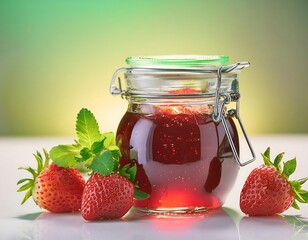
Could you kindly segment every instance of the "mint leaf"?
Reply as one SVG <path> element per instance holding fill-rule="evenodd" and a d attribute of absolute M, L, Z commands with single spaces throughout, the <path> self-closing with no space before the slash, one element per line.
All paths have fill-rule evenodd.
<path fill-rule="evenodd" d="M 282 174 L 288 179 L 291 174 L 294 173 L 295 169 L 296 171 L 296 158 L 295 158 L 293 159 L 292 159 L 284 163 L 283 170 Z"/>
<path fill-rule="evenodd" d="M 107 148 L 110 152 L 111 151 L 112 154 L 115 159 L 119 159 L 122 155 L 119 149 L 119 147 L 115 146 L 111 146 Z"/>
<path fill-rule="evenodd" d="M 100 140 L 101 133 L 100 135 L 100 133 L 98 124 L 92 112 L 87 109 L 83 108 L 84 109 L 81 109 L 77 116 L 76 128 L 76 132 L 79 139 L 79 143 L 83 146 L 87 147 L 90 149 L 93 143 Z"/>
<path fill-rule="evenodd" d="M 137 188 L 135 188 L 134 191 L 134 198 L 138 200 L 143 200 L 149 197 L 150 195 Z"/>
<path fill-rule="evenodd" d="M 90 150 L 86 147 L 85 147 L 80 151 L 80 155 L 75 157 L 76 161 L 79 163 L 85 162 L 86 161 L 92 157 L 93 157 L 93 155 Z"/>
<path fill-rule="evenodd" d="M 100 141 L 94 142 L 91 147 L 91 151 L 95 154 L 97 154 L 101 152 L 104 148 L 104 141 L 106 140 L 102 140 Z"/>
<path fill-rule="evenodd" d="M 67 168 L 76 166 L 78 163 L 75 158 L 75 156 L 78 156 L 82 148 L 82 146 L 78 145 L 60 145 L 53 147 L 50 151 L 50 157 L 56 165 Z"/>
<path fill-rule="evenodd" d="M 97 172 L 105 176 L 107 176 L 112 173 L 112 172 L 114 165 L 114 161 L 111 152 L 105 150 L 100 154 L 95 157 L 92 162 L 88 167 L 89 168 L 93 170 L 95 172 Z"/>
<path fill-rule="evenodd" d="M 104 144 L 105 148 L 109 149 L 108 148 L 108 147 L 116 145 L 115 137 L 113 132 L 105 132 L 107 133 L 103 133 L 101 136 L 101 140 L 104 139 Z"/>

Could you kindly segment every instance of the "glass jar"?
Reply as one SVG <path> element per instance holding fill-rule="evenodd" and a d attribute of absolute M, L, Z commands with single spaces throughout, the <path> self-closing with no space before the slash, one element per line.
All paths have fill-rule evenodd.
<path fill-rule="evenodd" d="M 238 113 L 239 101 L 238 74 L 241 69 L 249 66 L 249 62 L 242 62 L 227 66 L 229 60 L 228 56 L 159 56 L 155 57 L 130 57 L 125 60 L 129 67 L 119 69 L 115 72 L 110 87 L 111 94 L 120 95 L 128 101 L 128 108 L 119 124 L 116 135 L 117 143 L 122 153 L 120 161 L 121 165 L 132 164 L 137 164 L 137 172 L 136 179 L 141 190 L 149 194 L 149 198 L 145 200 L 135 200 L 134 206 L 143 211 L 161 213 L 177 213 L 198 212 L 221 207 L 232 187 L 238 174 L 239 166 L 244 166 L 254 160 L 254 154 Z M 251 151 L 253 158 L 245 162 L 241 162 L 239 158 L 239 136 L 234 122 L 235 118 L 239 121 L 239 125 Z M 228 111 L 227 106 L 231 102 L 236 102 L 236 108 Z M 125 82 L 118 78 L 118 84 L 114 81 L 124 71 Z"/>

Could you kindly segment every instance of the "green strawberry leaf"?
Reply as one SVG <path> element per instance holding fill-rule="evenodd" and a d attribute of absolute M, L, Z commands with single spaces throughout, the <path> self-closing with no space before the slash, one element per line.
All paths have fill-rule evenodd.
<path fill-rule="evenodd" d="M 17 190 L 17 192 L 21 192 L 33 187 L 34 181 L 32 180 L 22 186 Z"/>
<path fill-rule="evenodd" d="M 82 146 L 80 145 L 60 145 L 53 147 L 50 151 L 50 157 L 56 165 L 67 168 L 70 167 L 74 167 L 79 163 L 75 160 L 77 159 L 74 157 L 79 155 L 81 150 L 82 150 Z"/>
<path fill-rule="evenodd" d="M 33 179 L 25 178 L 26 179 L 22 179 L 17 182 L 17 186 L 18 185 L 26 181 L 33 181 L 34 183 Z"/>
<path fill-rule="evenodd" d="M 274 165 L 280 172 L 281 170 L 280 164 L 284 155 L 284 152 L 283 152 L 279 154 L 278 154 L 274 160 Z"/>
<path fill-rule="evenodd" d="M 21 203 L 22 204 L 26 202 L 32 195 L 32 188 L 30 188 L 26 193 Z"/>
<path fill-rule="evenodd" d="M 294 201 L 292 205 L 292 207 L 298 210 L 300 210 L 300 208 L 295 200 Z"/>
<path fill-rule="evenodd" d="M 88 167 L 89 168 L 93 170 L 95 172 L 97 172 L 105 176 L 107 176 L 112 173 L 114 165 L 114 161 L 111 152 L 107 150 L 104 151 L 103 151 L 98 155 L 96 156 Z"/>
<path fill-rule="evenodd" d="M 298 191 L 301 195 L 306 194 L 308 193 L 308 191 L 304 190 L 305 189 L 301 189 Z"/>
<path fill-rule="evenodd" d="M 137 166 L 135 163 L 132 167 L 127 170 L 127 174 L 128 173 L 130 177 L 129 178 L 131 182 L 134 182 L 136 176 L 137 170 Z"/>
<path fill-rule="evenodd" d="M 308 179 L 308 177 L 307 177 L 305 178 L 304 178 L 297 180 L 302 186 Z"/>
<path fill-rule="evenodd" d="M 298 191 L 300 191 L 302 187 L 299 181 L 295 180 L 291 181 L 290 180 L 290 184 L 293 190 Z"/>
<path fill-rule="evenodd" d="M 308 192 L 307 191 L 305 192 L 300 192 L 301 199 L 304 201 L 300 203 L 308 203 Z"/>
<path fill-rule="evenodd" d="M 43 150 L 45 158 L 42 169 L 44 169 L 48 167 L 49 166 L 49 162 L 50 158 L 49 154 L 47 150 L 43 148 Z"/>
<path fill-rule="evenodd" d="M 100 133 L 98 124 L 92 112 L 87 109 L 83 108 L 84 109 L 81 109 L 77 116 L 76 127 L 76 131 L 79 141 L 79 142 L 82 146 L 87 147 L 90 149 L 93 143 L 99 141 L 100 139 L 101 134 Z"/>
<path fill-rule="evenodd" d="M 270 147 L 268 147 L 264 153 L 262 154 L 269 159 L 270 159 Z"/>
<path fill-rule="evenodd" d="M 119 169 L 119 174 L 124 177 L 128 179 L 130 179 L 130 174 L 127 172 L 130 167 L 130 164 L 126 164 L 126 165 Z"/>
<path fill-rule="evenodd" d="M 293 192 L 295 195 L 295 199 L 302 203 L 305 203 L 305 201 L 301 195 L 301 194 L 296 191 L 293 191 Z"/>
<path fill-rule="evenodd" d="M 39 154 L 41 153 L 37 151 L 35 155 L 34 153 L 33 155 L 35 158 L 37 162 L 37 171 L 40 172 L 42 171 L 43 165 L 42 159 L 43 159 L 41 154 Z"/>
<path fill-rule="evenodd" d="M 269 154 L 266 153 L 267 155 L 262 154 L 261 154 L 263 158 L 263 160 L 265 165 L 273 166 L 275 165 L 271 162 L 269 157 L 267 156 Z"/>
<path fill-rule="evenodd" d="M 299 201 L 301 203 L 308 203 L 308 192 L 306 190 L 294 191 L 293 189 L 294 196 L 295 194 L 295 199 Z"/>
<path fill-rule="evenodd" d="M 33 179 L 35 179 L 37 177 L 37 173 L 36 172 L 33 168 L 29 167 L 20 167 L 17 169 L 22 170 L 26 170 L 32 174 Z"/>
<path fill-rule="evenodd" d="M 17 186 L 18 185 L 22 183 L 26 183 L 20 187 L 17 191 L 18 192 L 27 191 L 21 203 L 22 204 L 29 199 L 30 196 L 32 196 L 33 187 L 34 187 L 36 180 L 37 176 L 39 176 L 42 171 L 49 166 L 49 156 L 48 152 L 44 149 L 43 148 L 45 159 L 43 164 L 43 158 L 41 154 L 37 151 L 36 154 L 33 154 L 37 162 L 37 171 L 30 167 L 21 167 L 17 169 L 19 169 L 26 170 L 32 174 L 33 179 L 28 178 L 22 179 L 17 182 Z"/>
<path fill-rule="evenodd" d="M 295 169 L 296 171 L 296 158 L 294 158 L 284 163 L 283 169 L 282 173 L 285 178 L 288 179 L 291 174 L 294 173 Z"/>
<path fill-rule="evenodd" d="M 301 181 L 295 180 L 291 181 L 290 182 L 292 189 L 293 192 L 296 200 L 297 200 L 301 203 L 308 203 L 308 191 L 307 191 L 303 189 L 302 190 L 302 186 L 300 182 Z"/>
<path fill-rule="evenodd" d="M 128 179 L 133 183 L 134 183 L 136 175 L 137 169 L 137 165 L 135 164 L 131 167 L 130 168 L 131 164 L 126 164 L 125 166 L 119 169 L 119 174 Z"/>
<path fill-rule="evenodd" d="M 118 159 L 114 158 L 114 155 L 113 157 L 114 167 L 113 168 L 113 172 L 117 173 L 119 170 L 120 165 Z"/>
<path fill-rule="evenodd" d="M 135 188 L 134 191 L 134 198 L 138 200 L 142 200 L 147 199 L 150 195 L 137 188 Z"/>

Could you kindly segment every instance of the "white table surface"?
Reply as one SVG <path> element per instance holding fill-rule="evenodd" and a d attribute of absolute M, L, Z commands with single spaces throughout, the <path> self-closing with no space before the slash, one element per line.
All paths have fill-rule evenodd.
<path fill-rule="evenodd" d="M 0 189 L 1 193 L 0 202 L 0 240 L 21 239 L 72 239 L 76 240 L 81 239 L 91 240 L 96 239 L 123 239 L 127 240 L 162 239 L 222 239 L 226 240 L 231 239 L 280 239 L 308 239 L 308 204 L 302 204 L 300 211 L 289 209 L 283 215 L 274 217 L 247 217 L 241 212 L 238 204 L 240 192 L 246 178 L 252 169 L 261 164 L 260 154 L 270 145 L 273 155 L 284 151 L 286 160 L 296 156 L 298 163 L 298 169 L 291 179 L 295 179 L 308 176 L 308 135 L 280 135 L 276 136 L 255 136 L 251 138 L 258 159 L 253 163 L 241 169 L 235 185 L 222 209 L 199 216 L 164 217 L 141 215 L 134 211 L 124 219 L 111 221 L 87 222 L 78 213 L 70 214 L 54 214 L 46 212 L 35 205 L 34 201 L 28 201 L 24 205 L 20 205 L 24 193 L 17 193 L 17 181 L 21 178 L 27 176 L 26 171 L 16 170 L 21 166 L 27 165 L 36 166 L 32 153 L 43 148 L 49 149 L 53 146 L 58 144 L 71 143 L 73 139 L 49 138 L 0 138 Z M 241 156 L 247 156 L 247 151 L 243 149 Z M 304 188 L 308 189 L 308 182 Z"/>

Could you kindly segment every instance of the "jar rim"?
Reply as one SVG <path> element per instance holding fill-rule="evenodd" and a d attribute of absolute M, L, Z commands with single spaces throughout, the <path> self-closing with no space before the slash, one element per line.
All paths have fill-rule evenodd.
<path fill-rule="evenodd" d="M 157 67 L 170 69 L 189 68 L 197 68 L 201 69 L 213 66 L 223 66 L 229 64 L 229 57 L 224 55 L 161 55 L 159 56 L 133 56 L 126 58 L 126 62 L 130 67 L 135 68 L 157 68 Z"/>

